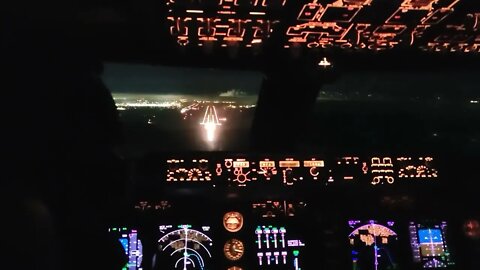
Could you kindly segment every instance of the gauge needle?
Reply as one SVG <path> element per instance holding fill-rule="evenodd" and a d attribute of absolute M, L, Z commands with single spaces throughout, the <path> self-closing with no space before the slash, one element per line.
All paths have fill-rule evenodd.
<path fill-rule="evenodd" d="M 242 250 L 238 249 L 234 249 L 235 252 L 242 252 Z"/>

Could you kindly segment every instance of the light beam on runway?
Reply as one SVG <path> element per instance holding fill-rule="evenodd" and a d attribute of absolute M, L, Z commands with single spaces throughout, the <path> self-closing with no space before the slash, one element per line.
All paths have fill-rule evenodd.
<path fill-rule="evenodd" d="M 220 126 L 221 124 L 219 121 L 215 106 L 211 106 L 209 104 L 206 108 L 203 120 L 200 124 L 204 126 L 207 136 L 207 140 L 212 143 L 215 139 L 215 133 L 217 126 Z"/>

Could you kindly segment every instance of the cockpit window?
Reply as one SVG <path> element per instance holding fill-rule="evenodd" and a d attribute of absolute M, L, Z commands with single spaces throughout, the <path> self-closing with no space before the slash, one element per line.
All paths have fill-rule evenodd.
<path fill-rule="evenodd" d="M 129 155 L 141 155 L 149 152 L 162 151 L 232 151 L 245 148 L 248 143 L 250 129 L 254 114 L 263 73 L 257 72 L 184 67 L 153 66 L 142 64 L 130 64 L 106 63 L 103 80 L 112 93 L 124 128 L 125 144 L 125 152 Z"/>
<path fill-rule="evenodd" d="M 321 138 L 333 148 L 346 150 L 361 147 L 368 149 L 387 149 L 391 151 L 404 151 L 422 148 L 431 149 L 454 149 L 464 151 L 478 151 L 480 147 L 480 127 L 476 123 L 480 121 L 480 96 L 476 82 L 479 74 L 479 70 L 450 70 L 446 69 L 441 71 L 428 71 L 422 70 L 404 71 L 368 71 L 346 72 L 334 82 L 323 86 L 318 95 L 316 104 L 315 123 L 322 123 L 321 129 L 315 129 L 311 136 L 315 140 Z"/>

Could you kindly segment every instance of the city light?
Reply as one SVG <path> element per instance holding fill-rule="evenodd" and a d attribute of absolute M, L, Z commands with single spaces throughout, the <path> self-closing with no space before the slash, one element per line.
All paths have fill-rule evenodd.
<path fill-rule="evenodd" d="M 209 149 L 213 149 L 222 143 L 219 132 L 232 126 L 236 125 L 235 116 L 241 114 L 246 117 L 250 117 L 251 109 L 256 107 L 251 98 L 245 99 L 229 96 L 218 96 L 204 97 L 184 95 L 177 95 L 127 94 L 114 94 L 115 104 L 118 111 L 121 117 L 129 118 L 135 115 L 142 116 L 132 121 L 140 121 L 142 125 L 154 127 L 156 129 L 168 127 L 169 123 L 165 122 L 163 117 L 168 117 L 182 121 L 180 125 L 185 127 L 194 128 L 198 133 L 197 137 L 201 138 L 202 146 Z M 225 126 L 225 128 L 220 128 L 220 126 Z"/>
<path fill-rule="evenodd" d="M 135 102 L 122 102 L 116 103 L 116 104 L 118 108 L 122 108 L 124 109 L 128 107 L 139 108 L 179 108 L 181 107 L 181 103 L 177 101 L 154 102 L 142 101 L 137 101 Z"/>

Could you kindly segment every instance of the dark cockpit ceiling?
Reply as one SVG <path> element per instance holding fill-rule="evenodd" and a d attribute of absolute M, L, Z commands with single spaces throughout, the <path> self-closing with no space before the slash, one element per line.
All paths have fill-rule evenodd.
<path fill-rule="evenodd" d="M 195 0 L 123 1 L 82 1 L 78 3 L 43 3 L 38 6 L 30 6 L 32 17 L 56 23 L 59 28 L 69 24 L 68 33 L 95 48 L 106 60 L 122 62 L 144 62 L 156 64 L 212 66 L 258 69 L 269 69 L 273 62 L 285 61 L 283 68 L 290 62 L 315 64 L 325 56 L 333 57 L 338 68 L 365 68 L 369 66 L 383 69 L 387 67 L 413 68 L 450 67 L 474 67 L 480 53 L 480 2 L 464 0 L 308 0 L 303 1 L 277 0 L 252 1 L 246 0 Z M 61 12 L 56 12 L 59 6 L 65 9 Z"/>

